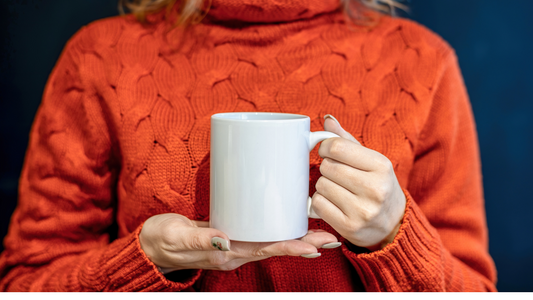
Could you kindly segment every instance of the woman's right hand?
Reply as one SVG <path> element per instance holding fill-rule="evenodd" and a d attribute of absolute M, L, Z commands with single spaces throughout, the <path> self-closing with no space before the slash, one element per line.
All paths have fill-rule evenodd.
<path fill-rule="evenodd" d="M 332 234 L 322 230 L 310 230 L 307 235 L 300 239 L 277 242 L 243 242 L 233 241 L 230 248 L 229 238 L 222 231 L 208 227 L 208 222 L 198 221 L 192 221 L 182 215 L 170 213 L 151 216 L 144 224 L 139 237 L 142 249 L 154 264 L 158 266 L 164 273 L 178 270 L 191 269 L 226 270 L 233 270 L 248 262 L 256 261 L 275 256 L 299 256 L 306 255 L 310 257 L 316 257 L 317 249 L 325 245 L 337 242 L 337 238 Z M 213 238 L 222 238 L 214 240 L 216 245 L 217 240 L 222 242 L 222 252 L 213 243 Z M 337 243 L 332 246 L 341 245 Z"/>

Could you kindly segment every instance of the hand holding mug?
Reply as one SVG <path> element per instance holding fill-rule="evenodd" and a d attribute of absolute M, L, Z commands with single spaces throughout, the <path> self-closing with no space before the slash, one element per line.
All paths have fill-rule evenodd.
<path fill-rule="evenodd" d="M 248 262 L 256 261 L 275 256 L 302 256 L 308 258 L 318 257 L 317 249 L 322 247 L 327 248 L 340 245 L 335 236 L 327 232 L 320 230 L 309 231 L 305 236 L 297 240 L 291 240 L 279 242 L 242 242 L 232 241 L 230 246 L 228 235 L 219 230 L 208 227 L 208 222 L 192 221 L 182 215 L 171 213 L 152 216 L 145 222 L 139 236 L 141 247 L 152 262 L 160 268 L 163 273 L 179 270 L 192 269 L 221 270 L 233 270 Z"/>
<path fill-rule="evenodd" d="M 330 225 L 341 235 L 353 244 L 361 247 L 365 247 L 373 251 L 380 249 L 392 242 L 398 231 L 405 212 L 406 198 L 398 182 L 391 163 L 384 155 L 363 146 L 350 134 L 341 127 L 337 120 L 327 114 L 324 126 L 327 131 L 338 134 L 341 138 L 333 138 L 323 141 L 319 149 L 319 155 L 324 158 L 319 170 L 322 175 L 316 183 L 316 192 L 312 198 L 312 208 L 317 215 Z"/>

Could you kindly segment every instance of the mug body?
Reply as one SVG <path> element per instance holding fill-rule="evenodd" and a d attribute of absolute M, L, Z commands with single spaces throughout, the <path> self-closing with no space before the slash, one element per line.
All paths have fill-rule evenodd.
<path fill-rule="evenodd" d="M 308 229 L 307 202 L 309 190 L 309 145 L 310 123 L 309 117 L 302 115 L 275 113 L 222 113 L 211 116 L 210 199 L 210 226 L 226 233 L 231 240 L 257 242 L 278 241 L 299 238 L 305 235 Z"/>

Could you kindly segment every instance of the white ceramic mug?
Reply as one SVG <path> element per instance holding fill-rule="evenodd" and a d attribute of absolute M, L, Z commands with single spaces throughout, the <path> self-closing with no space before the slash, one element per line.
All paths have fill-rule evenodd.
<path fill-rule="evenodd" d="M 321 141 L 338 135 L 327 131 L 310 132 L 310 117 L 303 115 L 276 113 L 221 113 L 211 116 L 210 191 L 210 227 L 223 231 L 232 240 L 254 242 L 272 242 L 299 238 L 307 234 L 310 209 L 309 186 L 309 152 Z"/>

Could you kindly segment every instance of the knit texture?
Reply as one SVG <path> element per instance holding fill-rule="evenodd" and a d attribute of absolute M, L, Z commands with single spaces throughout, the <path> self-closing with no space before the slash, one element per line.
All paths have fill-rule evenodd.
<path fill-rule="evenodd" d="M 372 26 L 348 24 L 335 1 L 213 0 L 213 9 L 203 22 L 188 29 L 172 27 L 176 12 L 153 14 L 148 25 L 139 24 L 131 16 L 103 19 L 84 27 L 69 41 L 49 79 L 30 136 L 30 143 L 20 181 L 19 199 L 0 258 L 0 291 L 436 291 L 495 291 L 496 271 L 489 255 L 477 139 L 470 105 L 454 52 L 440 37 L 412 21 L 375 15 L 380 20 Z M 173 212 L 198 220 L 209 219 L 209 167 L 210 115 L 230 111 L 268 111 L 310 115 L 312 131 L 323 130 L 323 116 L 330 113 L 365 146 L 388 156 L 407 197 L 406 213 L 399 232 L 392 244 L 374 253 L 350 244 L 322 220 L 309 220 L 310 228 L 322 228 L 338 236 L 344 246 L 323 251 L 320 258 L 276 257 L 244 265 L 233 271 L 192 270 L 163 276 L 141 250 L 138 236 L 144 221 L 152 215 Z M 317 147 L 310 155 L 310 195 L 320 174 Z"/>

